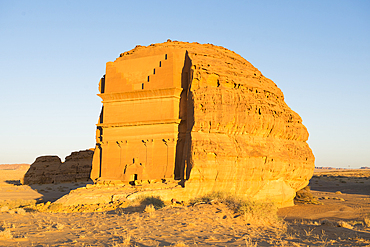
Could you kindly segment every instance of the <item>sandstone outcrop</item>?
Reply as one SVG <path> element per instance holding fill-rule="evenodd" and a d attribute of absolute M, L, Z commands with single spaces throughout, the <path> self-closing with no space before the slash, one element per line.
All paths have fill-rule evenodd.
<path fill-rule="evenodd" d="M 273 200 L 280 206 L 292 205 L 295 192 L 307 185 L 314 171 L 314 157 L 307 143 L 308 133 L 299 115 L 290 109 L 284 101 L 283 94 L 273 81 L 263 76 L 261 72 L 239 55 L 222 47 L 209 44 L 187 43 L 177 41 L 151 45 L 146 47 L 138 46 L 133 50 L 123 53 L 116 61 L 107 63 L 106 72 L 100 83 L 100 96 L 103 100 L 103 106 L 97 127 L 97 143 L 94 155 L 91 177 L 94 180 L 118 180 L 133 184 L 155 181 L 178 179 L 183 187 L 181 193 L 174 193 L 185 199 L 213 191 L 225 191 L 259 200 Z"/>
<path fill-rule="evenodd" d="M 23 183 L 26 184 L 41 184 L 64 183 L 82 181 L 86 181 L 90 180 L 90 176 L 92 165 L 92 159 L 94 151 L 90 150 L 85 150 L 83 151 L 73 152 L 65 158 L 65 162 L 61 162 L 61 159 L 57 156 L 43 156 L 36 158 L 35 162 L 31 164 L 30 168 L 25 175 Z"/>

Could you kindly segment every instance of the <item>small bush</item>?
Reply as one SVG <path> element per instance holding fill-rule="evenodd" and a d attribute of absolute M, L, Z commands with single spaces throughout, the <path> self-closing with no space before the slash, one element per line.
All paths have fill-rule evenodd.
<path fill-rule="evenodd" d="M 153 205 L 155 209 L 159 209 L 165 207 L 165 203 L 164 202 L 159 196 L 142 196 L 144 197 L 139 197 L 137 200 L 140 205 L 144 206 Z"/>
<path fill-rule="evenodd" d="M 195 204 L 202 203 L 209 203 L 215 201 L 222 201 L 227 197 L 226 193 L 220 192 L 213 192 L 190 200 L 189 203 L 193 205 Z"/>
<path fill-rule="evenodd" d="M 62 204 L 58 203 L 52 203 L 48 206 L 47 210 L 48 208 L 48 211 L 56 212 L 60 212 L 63 211 L 64 208 Z"/>

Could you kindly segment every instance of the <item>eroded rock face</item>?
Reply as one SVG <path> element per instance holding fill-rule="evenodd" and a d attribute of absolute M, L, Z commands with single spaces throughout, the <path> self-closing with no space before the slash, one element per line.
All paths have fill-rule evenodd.
<path fill-rule="evenodd" d="M 107 72 L 100 85 L 103 108 L 97 129 L 97 147 L 94 155 L 92 179 L 119 180 L 129 182 L 144 181 L 154 179 L 178 179 L 184 183 L 184 199 L 217 190 L 245 196 L 260 200 L 273 200 L 280 206 L 292 205 L 295 192 L 308 184 L 314 169 L 314 157 L 307 143 L 308 133 L 299 115 L 290 109 L 284 101 L 283 94 L 273 81 L 263 76 L 261 72 L 239 55 L 222 47 L 206 44 L 175 42 L 168 42 L 145 47 L 139 46 L 132 50 L 124 53 L 114 62 L 107 63 Z"/>
<path fill-rule="evenodd" d="M 85 150 L 83 151 L 73 152 L 65 158 L 65 162 L 61 162 L 61 159 L 57 156 L 43 156 L 36 158 L 35 162 L 31 165 L 24 177 L 24 184 L 41 184 L 64 183 L 82 181 L 86 181 L 90 179 L 90 176 L 92 164 L 92 159 L 94 151 L 90 150 Z"/>

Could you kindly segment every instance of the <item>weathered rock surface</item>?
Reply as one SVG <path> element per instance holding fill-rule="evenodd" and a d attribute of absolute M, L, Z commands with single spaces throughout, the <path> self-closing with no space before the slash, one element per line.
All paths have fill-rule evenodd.
<path fill-rule="evenodd" d="M 86 181 L 90 179 L 90 175 L 92 166 L 92 159 L 94 151 L 90 150 L 85 150 L 83 151 L 73 152 L 65 158 L 65 162 L 61 162 L 61 159 L 57 156 L 43 156 L 36 158 L 35 162 L 31 165 L 24 178 L 23 184 L 41 184 L 64 183 L 82 181 Z"/>
<path fill-rule="evenodd" d="M 166 42 L 145 47 L 139 46 L 132 50 L 124 53 L 114 62 L 107 63 L 107 72 L 100 85 L 103 107 L 97 130 L 97 146 L 94 156 L 92 178 L 96 180 L 119 180 L 134 183 L 154 179 L 179 179 L 184 187 L 182 192 L 172 194 L 181 200 L 217 190 L 244 196 L 259 200 L 273 200 L 280 206 L 292 205 L 295 192 L 307 185 L 314 171 L 314 157 L 307 143 L 308 133 L 299 115 L 290 109 L 284 101 L 283 94 L 273 81 L 263 76 L 261 72 L 239 55 L 222 47 L 206 44 L 175 42 Z"/>

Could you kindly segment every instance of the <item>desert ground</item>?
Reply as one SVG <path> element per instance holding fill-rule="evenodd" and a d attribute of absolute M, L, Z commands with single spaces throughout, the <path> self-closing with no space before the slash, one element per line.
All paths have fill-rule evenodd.
<path fill-rule="evenodd" d="M 74 207 L 63 207 L 53 202 L 64 195 L 77 188 L 86 186 L 86 183 L 35 185 L 30 186 L 20 184 L 26 169 L 0 170 L 0 246 L 370 246 L 370 170 L 317 170 L 310 182 L 311 192 L 314 197 L 306 196 L 293 207 L 282 208 L 277 211 L 277 219 L 274 211 L 257 210 L 253 213 L 241 213 L 219 200 L 198 200 L 188 204 L 166 202 L 162 205 L 157 200 L 150 203 L 137 202 L 122 204 L 99 204 L 94 206 L 82 205 Z"/>

